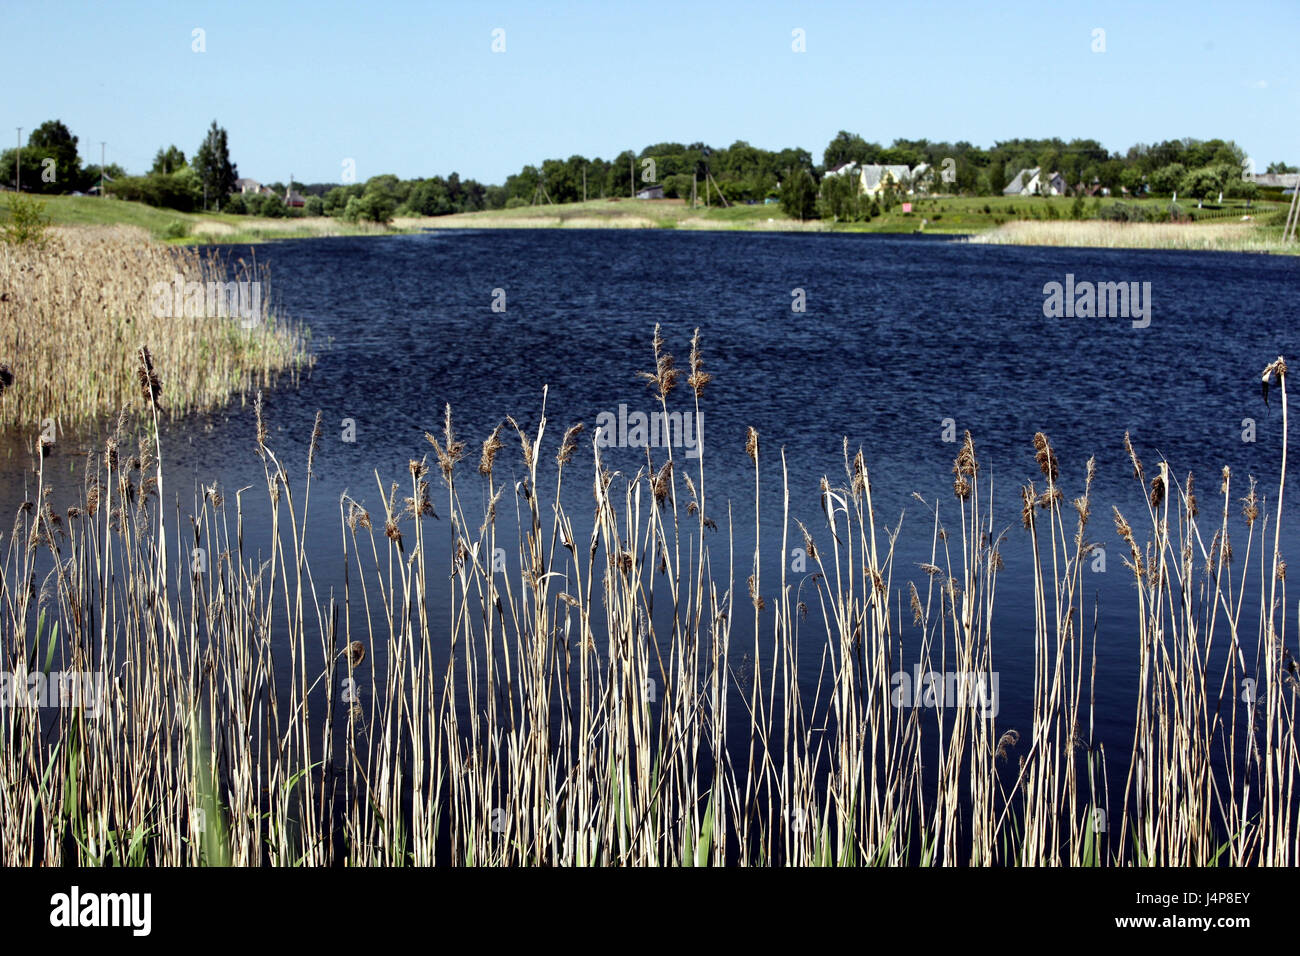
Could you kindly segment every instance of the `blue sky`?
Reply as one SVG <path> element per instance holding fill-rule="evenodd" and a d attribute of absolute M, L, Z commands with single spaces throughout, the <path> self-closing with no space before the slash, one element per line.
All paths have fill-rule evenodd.
<path fill-rule="evenodd" d="M 338 182 L 346 159 L 355 160 L 358 181 L 386 171 L 406 177 L 451 173 L 497 183 L 526 163 L 575 154 L 613 158 L 620 150 L 665 141 L 804 147 L 819 160 L 827 141 L 842 128 L 886 144 L 898 136 L 983 144 L 1019 136 L 1093 137 L 1111 149 L 1184 136 L 1233 138 L 1263 169 L 1270 160 L 1300 161 L 1296 135 L 1300 2 L 1252 2 L 986 3 L 964 2 L 643 3 L 603 2 L 268 2 L 75 4 L 44 0 L 5 0 L 0 145 L 49 118 L 61 118 L 79 138 L 83 159 L 97 163 L 102 139 L 110 161 L 142 173 L 159 147 L 173 142 L 191 156 L 213 118 L 228 130 L 232 156 L 241 174 L 268 181 Z M 493 29 L 505 30 L 505 53 L 492 53 Z M 205 53 L 192 52 L 194 29 L 203 29 Z M 804 31 L 806 53 L 792 50 L 795 29 Z M 1105 52 L 1092 52 L 1097 28 L 1104 30 Z"/>

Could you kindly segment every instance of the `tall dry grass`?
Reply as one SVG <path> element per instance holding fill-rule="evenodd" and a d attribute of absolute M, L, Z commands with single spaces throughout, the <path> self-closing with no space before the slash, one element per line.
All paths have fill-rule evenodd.
<path fill-rule="evenodd" d="M 1278 236 L 1263 229 L 1255 222 L 1169 223 L 1129 223 L 1092 220 L 1062 221 L 1017 221 L 1005 223 L 996 229 L 968 238 L 970 243 L 1080 247 L 1277 252 L 1289 251 Z"/>
<path fill-rule="evenodd" d="M 233 277 L 214 258 L 194 250 L 164 246 L 150 241 L 143 229 L 120 227 L 52 229 L 44 246 L 0 244 L 0 361 L 12 370 L 13 382 L 0 392 L 0 427 L 53 420 L 61 423 L 115 414 L 130 398 L 136 381 L 135 348 L 144 341 L 152 344 L 154 360 L 164 372 L 163 408 L 169 415 L 215 407 L 235 395 L 246 395 L 285 372 L 292 375 L 308 361 L 303 332 L 275 314 L 268 271 L 254 261 L 236 260 Z M 263 313 L 252 328 L 206 304 L 202 315 L 155 316 L 153 288 L 157 282 L 172 284 L 177 273 L 187 282 L 232 281 L 260 282 Z"/>
<path fill-rule="evenodd" d="M 380 506 L 368 510 L 349 493 L 337 500 L 342 591 L 318 590 L 306 541 L 320 416 L 298 481 L 273 447 L 259 405 L 255 448 L 265 475 L 266 542 L 249 543 L 250 489 L 198 488 L 188 515 L 166 506 L 150 359 L 140 352 L 146 427 L 132 435 L 123 422 L 87 460 L 84 501 L 64 515 L 50 509 L 46 476 L 2 543 L 0 630 L 8 671 L 48 662 L 110 674 L 101 717 L 73 708 L 0 710 L 0 861 L 6 864 L 675 865 L 1296 865 L 1296 693 L 1278 530 L 1286 459 L 1273 503 L 1251 478 L 1246 493 L 1225 469 L 1218 505 L 1201 515 L 1190 479 L 1180 484 L 1166 461 L 1149 470 L 1126 439 L 1146 513 L 1110 516 L 1130 550 L 1137 682 L 1133 741 L 1101 741 L 1095 728 L 1096 637 L 1081 578 L 1091 552 L 1093 462 L 1075 480 L 1064 475 L 1046 435 L 1033 437 L 1042 480 L 1022 488 L 1021 528 L 998 534 L 974 441 L 968 434 L 954 463 L 953 499 L 922 504 L 930 558 L 916 578 L 895 559 L 899 533 L 878 518 L 866 456 L 844 446 L 842 476 L 822 479 L 819 522 L 808 528 L 793 518 L 788 481 L 766 488 L 759 476 L 768 451 L 751 428 L 745 447 L 754 469 L 755 553 L 736 554 L 731 506 L 706 481 L 709 446 L 690 462 L 665 449 L 629 477 L 612 471 L 594 442 L 594 472 L 570 476 L 584 430 L 573 425 L 557 439 L 544 413 L 534 431 L 505 420 L 474 450 L 455 432 L 450 411 L 402 476 L 374 476 Z M 992 615 L 1007 534 L 1021 534 L 1031 553 L 1035 637 L 1027 723 L 958 708 L 900 708 L 891 697 L 891 675 L 911 667 L 996 674 Z M 664 411 L 674 391 L 699 410 L 710 379 L 695 337 L 686 368 L 678 368 L 656 332 L 649 381 Z M 563 487 L 590 481 L 591 533 L 564 507 Z M 764 551 L 805 551 L 808 572 L 764 575 Z M 1287 371 L 1280 358 L 1265 373 L 1281 390 L 1285 436 Z M 450 527 L 445 551 L 430 526 L 437 519 Z M 513 554 L 506 570 L 494 568 L 497 547 Z M 817 681 L 799 679 L 811 660 Z"/>

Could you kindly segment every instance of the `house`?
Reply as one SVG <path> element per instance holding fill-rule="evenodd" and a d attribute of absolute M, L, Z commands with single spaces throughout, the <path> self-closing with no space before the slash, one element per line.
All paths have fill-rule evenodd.
<path fill-rule="evenodd" d="M 662 184 L 646 184 L 636 192 L 636 199 L 664 199 L 664 188 Z"/>
<path fill-rule="evenodd" d="M 883 165 L 869 164 L 861 167 L 859 178 L 861 191 L 870 196 L 877 196 L 887 188 L 898 187 L 911 195 L 911 173 L 907 165 Z"/>
<path fill-rule="evenodd" d="M 249 178 L 240 178 L 235 180 L 234 190 L 241 194 L 254 194 L 262 192 L 264 187 L 258 182 Z"/>
<path fill-rule="evenodd" d="M 1025 168 L 1016 173 L 1003 189 L 1003 195 L 1008 196 L 1031 195 L 1030 184 L 1037 184 L 1039 168 Z"/>
<path fill-rule="evenodd" d="M 1263 187 L 1281 187 L 1285 189 L 1293 189 L 1300 184 L 1300 173 L 1269 173 L 1265 174 L 1257 174 L 1252 177 L 1257 185 Z"/>
<path fill-rule="evenodd" d="M 1064 195 L 1067 189 L 1067 184 L 1059 172 L 1052 172 L 1044 183 L 1041 178 L 1041 167 L 1021 169 L 1002 191 L 1005 196 L 1020 196 L 1043 195 L 1059 196 Z"/>
<path fill-rule="evenodd" d="M 285 205 L 290 208 L 302 208 L 305 204 L 305 197 L 290 188 L 286 192 L 284 199 Z"/>
<path fill-rule="evenodd" d="M 928 192 L 934 185 L 935 178 L 932 166 L 926 163 L 922 163 L 912 169 L 910 179 L 914 191 Z"/>

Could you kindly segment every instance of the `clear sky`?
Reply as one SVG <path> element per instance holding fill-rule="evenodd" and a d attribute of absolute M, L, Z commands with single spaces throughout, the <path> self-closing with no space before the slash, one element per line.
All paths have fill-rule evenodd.
<path fill-rule="evenodd" d="M 62 119 L 79 138 L 84 161 L 99 162 L 99 141 L 107 140 L 107 160 L 144 173 L 158 147 L 175 143 L 190 157 L 214 118 L 226 129 L 239 174 L 267 181 L 338 182 L 346 159 L 355 160 L 357 181 L 383 172 L 407 177 L 457 173 L 497 183 L 526 163 L 576 154 L 604 157 L 663 141 L 807 148 L 818 162 L 827 141 L 842 128 L 887 145 L 895 136 L 982 144 L 1015 137 L 1092 137 L 1111 150 L 1183 136 L 1235 139 L 1263 170 L 1269 161 L 1300 162 L 1300 0 L 1058 3 L 1044 2 L 684 2 L 356 2 L 71 3 L 54 0 L 6 0 L 0 7 L 1 145 L 49 118 Z M 493 30 L 504 29 L 505 52 L 493 53 Z M 802 30 L 806 52 L 794 52 L 794 30 Z M 192 51 L 200 28 L 205 52 Z"/>

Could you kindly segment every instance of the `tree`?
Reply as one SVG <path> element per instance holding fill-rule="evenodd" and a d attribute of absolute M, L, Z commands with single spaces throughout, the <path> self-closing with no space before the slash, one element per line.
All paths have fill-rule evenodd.
<path fill-rule="evenodd" d="M 1152 192 L 1162 195 L 1170 195 L 1179 189 L 1186 174 L 1186 168 L 1180 163 L 1171 163 L 1154 170 L 1149 178 L 1149 185 Z"/>
<path fill-rule="evenodd" d="M 33 179 L 33 189 L 43 192 L 65 192 L 74 189 L 80 178 L 80 165 L 77 146 L 78 140 L 60 120 L 48 120 L 31 132 L 28 141 L 28 148 L 34 152 L 33 159 L 39 158 L 36 165 L 42 173 L 51 168 L 49 164 L 42 164 L 40 160 L 53 159 L 53 179 L 39 174 Z M 28 182 L 27 175 L 28 157 L 24 151 L 24 182 Z"/>
<path fill-rule="evenodd" d="M 165 149 L 160 148 L 155 156 L 151 172 L 155 174 L 169 174 L 177 172 L 186 162 L 184 154 L 178 147 L 172 145 Z"/>
<path fill-rule="evenodd" d="M 1222 183 L 1216 167 L 1206 166 L 1187 172 L 1184 176 L 1179 188 L 1183 193 L 1203 201 L 1218 192 L 1222 187 Z"/>
<path fill-rule="evenodd" d="M 995 161 L 989 168 L 988 173 L 988 193 L 995 196 L 1001 195 L 1006 185 L 1006 176 L 1004 164 Z"/>
<path fill-rule="evenodd" d="M 1289 165 L 1284 162 L 1272 162 L 1267 166 L 1266 173 L 1272 174 L 1279 174 L 1296 173 L 1300 172 L 1300 166 Z"/>
<path fill-rule="evenodd" d="M 782 184 L 780 204 L 783 210 L 788 216 L 802 220 L 815 217 L 816 209 L 817 189 L 810 172 L 806 169 L 796 167 L 789 170 Z"/>
<path fill-rule="evenodd" d="M 828 170 L 847 162 L 854 162 L 865 164 L 880 162 L 883 151 L 879 144 L 866 142 L 860 135 L 841 130 L 830 142 L 824 151 L 823 158 L 824 168 Z"/>
<path fill-rule="evenodd" d="M 203 142 L 195 154 L 193 165 L 205 190 L 205 208 L 208 203 L 215 203 L 219 209 L 226 196 L 233 191 L 238 177 L 236 166 L 230 162 L 226 131 L 214 120 Z"/>
<path fill-rule="evenodd" d="M 305 216 L 314 217 L 319 217 L 324 215 L 324 202 L 321 196 L 314 195 L 307 198 L 304 205 L 303 210 Z"/>
<path fill-rule="evenodd" d="M 390 196 L 380 188 L 372 189 L 368 188 L 366 193 L 362 198 L 357 209 L 358 218 L 385 225 L 390 222 L 393 216 L 396 204 Z"/>

